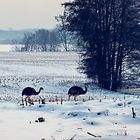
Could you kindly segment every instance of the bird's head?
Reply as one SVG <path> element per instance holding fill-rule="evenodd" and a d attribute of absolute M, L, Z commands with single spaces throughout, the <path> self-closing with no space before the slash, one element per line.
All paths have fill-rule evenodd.
<path fill-rule="evenodd" d="M 83 84 L 87 87 L 89 85 L 86 83 Z"/>
<path fill-rule="evenodd" d="M 43 87 L 40 87 L 40 90 L 44 90 Z"/>

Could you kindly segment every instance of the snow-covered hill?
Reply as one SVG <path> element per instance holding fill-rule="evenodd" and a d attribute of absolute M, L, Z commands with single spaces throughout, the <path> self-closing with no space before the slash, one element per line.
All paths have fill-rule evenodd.
<path fill-rule="evenodd" d="M 85 75 L 79 73 L 76 68 L 77 68 L 80 54 L 67 52 L 67 53 L 62 52 L 50 53 L 19 53 L 10 52 L 6 53 L 0 53 L 0 140 L 74 140 L 116 140 L 120 139 L 127 140 L 140 140 L 140 97 L 137 95 L 125 95 L 118 93 L 110 92 L 105 90 L 99 89 L 95 86 L 88 85 L 88 94 L 78 97 L 76 103 L 72 98 L 68 102 L 67 90 L 73 85 L 77 85 L 83 87 L 84 82 L 89 82 Z M 41 85 L 45 90 L 38 96 L 32 97 L 34 101 L 40 99 L 38 97 L 45 98 L 45 104 L 39 104 L 38 100 L 32 106 L 25 106 L 21 105 L 21 93 L 24 87 L 31 86 L 38 90 Z M 133 118 L 132 111 L 133 107 L 136 114 L 136 118 Z M 40 118 L 44 122 L 39 122 Z"/>

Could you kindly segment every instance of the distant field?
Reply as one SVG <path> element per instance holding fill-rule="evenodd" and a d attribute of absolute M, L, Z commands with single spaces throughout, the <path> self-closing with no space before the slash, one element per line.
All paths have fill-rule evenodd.
<path fill-rule="evenodd" d="M 21 92 L 23 88 L 27 86 L 31 86 L 37 89 L 41 86 L 45 87 L 44 95 L 49 93 L 50 94 L 66 94 L 69 87 L 74 84 L 78 84 L 83 85 L 83 83 L 87 80 L 85 75 L 79 73 L 77 69 L 80 58 L 79 59 L 79 54 L 74 52 L 50 52 L 44 53 L 40 52 L 25 52 L 27 53 L 19 52 L 0 52 L 0 94 L 6 94 L 11 96 L 12 95 L 21 96 Z"/>
<path fill-rule="evenodd" d="M 78 85 L 83 86 L 84 83 L 88 81 L 88 80 L 84 74 L 80 73 L 77 69 L 80 59 L 80 55 L 76 52 L 44 52 L 46 53 L 40 52 L 8 52 L 0 52 L 0 94 L 8 95 L 13 96 L 11 95 L 21 96 L 22 89 L 27 86 L 31 86 L 37 89 L 41 86 L 45 87 L 44 95 L 49 94 L 67 94 L 68 89 L 73 85 Z M 123 93 L 134 93 L 138 94 L 140 93 L 140 89 L 125 89 L 120 91 Z"/>
<path fill-rule="evenodd" d="M 0 52 L 6 52 L 13 51 L 15 49 L 15 45 L 7 44 L 0 44 Z"/>

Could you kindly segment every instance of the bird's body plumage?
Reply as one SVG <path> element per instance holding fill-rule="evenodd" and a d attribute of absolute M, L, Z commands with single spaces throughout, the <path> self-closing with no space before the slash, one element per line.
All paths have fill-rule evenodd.
<path fill-rule="evenodd" d="M 83 94 L 84 94 L 84 90 L 80 87 L 76 86 L 74 86 L 70 88 L 68 92 L 68 94 L 72 96 L 76 96 L 77 94 L 77 96 Z"/>
<path fill-rule="evenodd" d="M 25 96 L 38 95 L 41 91 L 42 90 L 43 90 L 42 86 L 37 93 L 36 90 L 34 88 L 30 87 L 25 87 L 27 88 L 24 88 L 22 92 L 22 96 L 24 96 L 25 94 Z"/>
<path fill-rule="evenodd" d="M 26 96 L 25 101 L 26 101 L 28 97 L 28 100 L 30 100 L 30 96 L 34 95 L 38 95 L 41 91 L 42 90 L 44 89 L 41 87 L 40 88 L 38 92 L 33 88 L 31 87 L 27 87 L 23 89 L 22 94 L 22 101 L 24 105 L 23 96 Z"/>
<path fill-rule="evenodd" d="M 69 100 L 71 96 L 74 96 L 74 100 L 76 100 L 76 96 L 82 95 L 86 94 L 87 90 L 87 88 L 85 84 L 85 89 L 84 91 L 81 87 L 77 86 L 73 86 L 69 89 L 68 94 L 69 96 Z"/>
<path fill-rule="evenodd" d="M 35 95 L 36 92 L 34 88 L 29 87 L 25 87 L 27 88 L 23 89 L 22 94 L 23 97 L 24 95 L 27 96 Z"/>

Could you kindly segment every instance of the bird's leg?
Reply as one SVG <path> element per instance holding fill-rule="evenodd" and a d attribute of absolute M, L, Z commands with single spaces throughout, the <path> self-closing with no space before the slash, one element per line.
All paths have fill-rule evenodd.
<path fill-rule="evenodd" d="M 30 95 L 28 98 L 28 102 L 30 106 L 33 105 L 33 100 L 30 99 Z"/>
<path fill-rule="evenodd" d="M 24 100 L 22 95 L 22 104 L 24 107 Z"/>
<path fill-rule="evenodd" d="M 41 101 L 39 98 L 38 102 L 39 100 L 39 105 Z"/>
<path fill-rule="evenodd" d="M 76 96 L 74 96 L 74 100 L 76 101 Z"/>
<path fill-rule="evenodd" d="M 41 104 L 42 98 L 43 97 L 39 96 L 39 101 L 38 99 L 39 103 L 40 104 Z"/>
<path fill-rule="evenodd" d="M 25 99 L 25 103 L 27 107 L 27 101 L 28 95 Z"/>
<path fill-rule="evenodd" d="M 32 105 L 34 105 L 33 99 L 30 99 Z"/>
<path fill-rule="evenodd" d="M 28 101 L 29 105 L 31 105 L 31 101 L 30 97 L 28 97 Z"/>
<path fill-rule="evenodd" d="M 69 95 L 68 102 L 70 99 L 71 95 Z"/>
<path fill-rule="evenodd" d="M 42 99 L 42 104 L 45 104 L 45 99 L 46 98 Z"/>
<path fill-rule="evenodd" d="M 74 96 L 74 101 L 76 101 L 76 96 Z"/>

